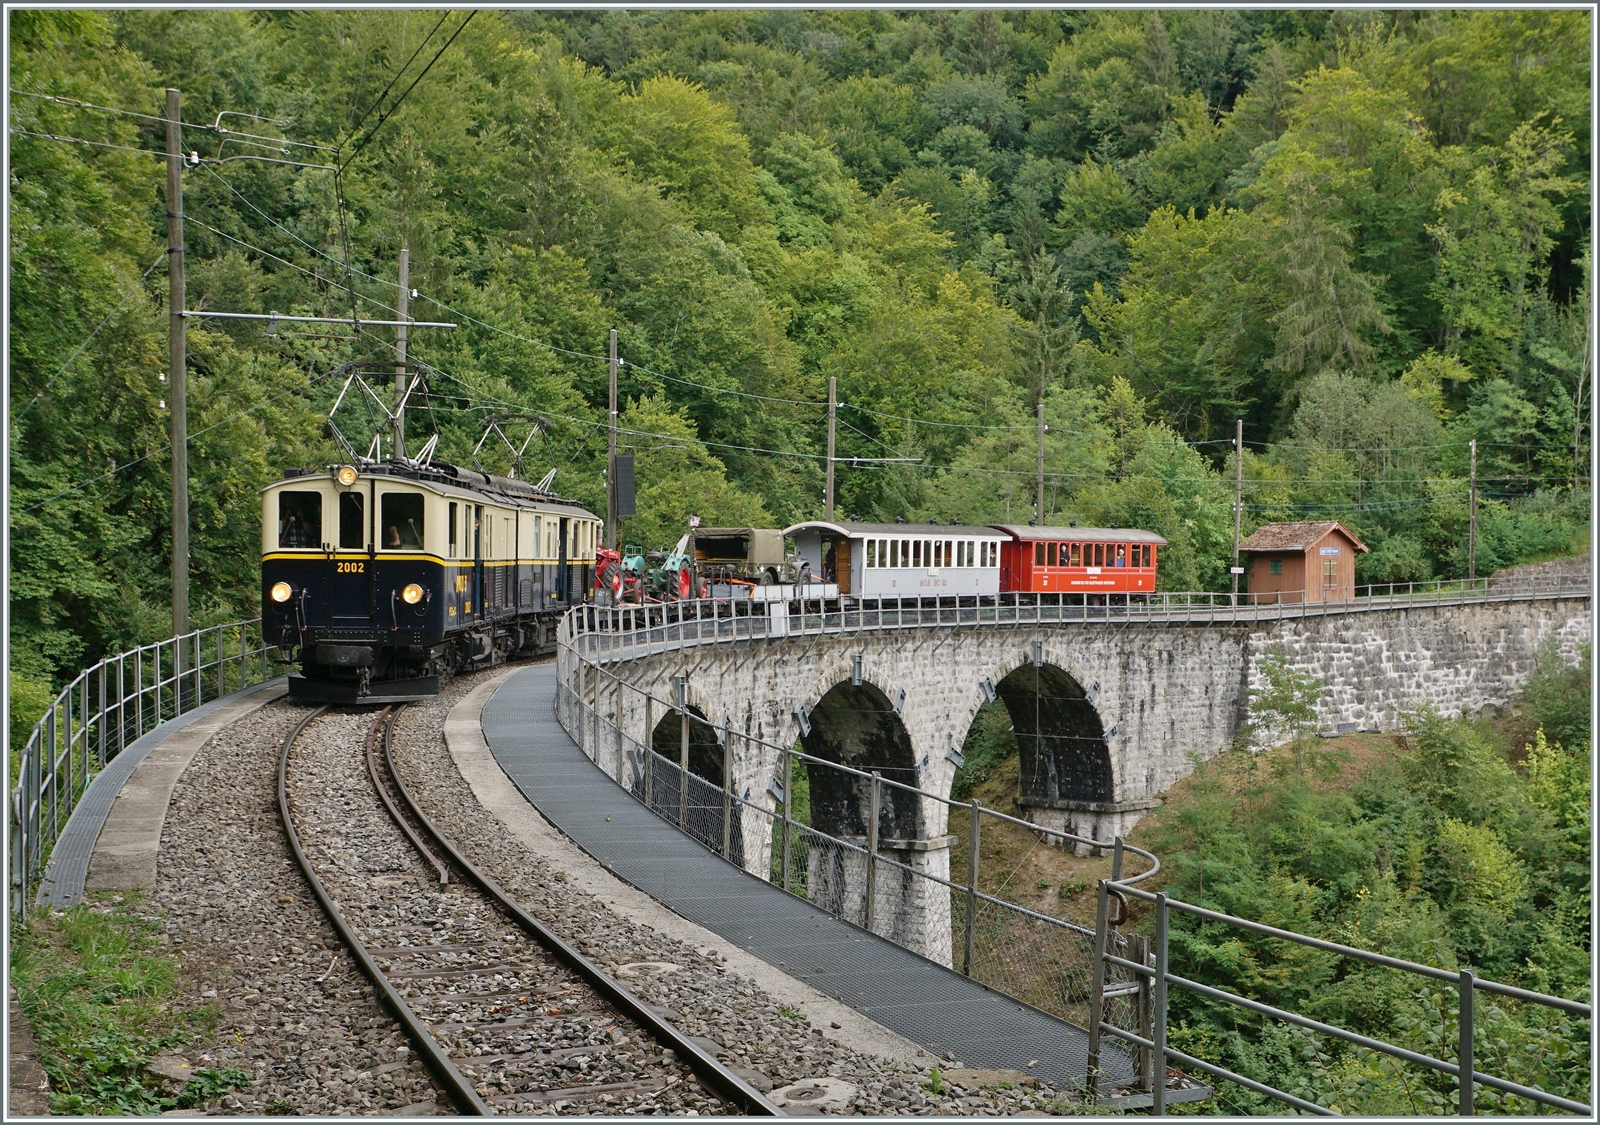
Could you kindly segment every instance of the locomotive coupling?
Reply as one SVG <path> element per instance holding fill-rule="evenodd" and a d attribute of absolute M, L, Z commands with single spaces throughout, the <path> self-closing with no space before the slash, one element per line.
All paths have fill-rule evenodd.
<path fill-rule="evenodd" d="M 362 645 L 348 645 L 318 644 L 315 648 L 315 656 L 317 663 L 327 666 L 340 667 L 369 667 L 374 663 L 375 652 L 373 647 Z"/>

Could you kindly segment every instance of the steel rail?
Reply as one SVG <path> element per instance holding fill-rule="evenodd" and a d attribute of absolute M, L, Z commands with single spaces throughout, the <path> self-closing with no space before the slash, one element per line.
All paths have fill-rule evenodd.
<path fill-rule="evenodd" d="M 784 1116 L 783 1111 L 703 1048 L 657 1014 L 630 991 L 516 903 L 491 878 L 476 868 L 422 811 L 395 767 L 392 749 L 392 733 L 400 708 L 391 709 L 382 736 L 385 762 L 403 803 L 446 858 L 537 942 L 575 972 L 623 1014 L 675 1051 L 705 1084 L 740 1112 L 752 1116 Z"/>
<path fill-rule="evenodd" d="M 290 752 L 294 743 L 311 722 L 328 711 L 329 707 L 325 705 L 312 710 L 283 741 L 278 769 L 278 792 L 280 816 L 292 851 L 314 893 L 344 944 L 421 1053 L 425 1065 L 446 1090 L 463 1114 L 488 1117 L 493 1111 L 433 1037 L 426 1026 L 406 1002 L 355 934 L 332 899 L 305 852 L 294 824 L 287 793 L 287 773 Z"/>

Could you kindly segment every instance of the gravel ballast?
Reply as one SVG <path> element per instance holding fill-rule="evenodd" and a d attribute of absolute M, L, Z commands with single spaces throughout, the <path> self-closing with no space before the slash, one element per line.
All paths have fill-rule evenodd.
<path fill-rule="evenodd" d="M 450 757 L 441 732 L 448 712 L 477 683 L 467 676 L 447 686 L 436 698 L 409 705 L 399 717 L 394 734 L 395 761 L 410 791 L 437 828 L 516 901 L 669 1018 L 683 1033 L 708 1039 L 731 1067 L 756 1074 L 779 1090 L 812 1079 L 827 1079 L 828 1094 L 815 1102 L 824 1112 L 878 1115 L 996 1115 L 1071 1110 L 1058 1093 L 1047 1089 L 982 1089 L 943 1082 L 935 1095 L 931 1065 L 919 1068 L 848 1049 L 723 964 L 716 955 L 664 935 L 618 914 L 599 898 L 568 884 L 566 872 L 513 837 L 493 815 L 480 806 Z"/>
<path fill-rule="evenodd" d="M 279 701 L 218 733 L 200 752 L 176 785 L 163 830 L 155 890 L 139 908 L 160 925 L 196 1004 L 217 1003 L 223 1012 L 215 1042 L 187 1052 L 194 1068 L 234 1067 L 252 1075 L 251 1083 L 208 1107 L 210 1112 L 261 1115 L 429 1114 L 452 1111 L 411 1051 L 406 1038 L 374 996 L 371 985 L 347 957 L 289 850 L 277 811 L 276 768 L 282 741 L 306 713 L 306 708 Z"/>

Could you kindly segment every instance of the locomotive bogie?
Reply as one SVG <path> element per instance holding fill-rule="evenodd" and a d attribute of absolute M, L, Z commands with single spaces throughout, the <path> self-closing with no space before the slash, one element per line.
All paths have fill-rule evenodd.
<path fill-rule="evenodd" d="M 537 494 L 524 485 L 444 466 L 421 473 L 412 466 L 367 466 L 360 473 L 291 476 L 263 491 L 263 627 L 266 637 L 302 666 L 289 683 L 293 697 L 324 702 L 375 702 L 430 694 L 461 668 L 498 663 L 515 653 L 547 650 L 560 612 L 582 599 L 590 584 L 599 520 L 575 504 Z M 496 485 L 478 489 L 455 484 L 445 474 Z"/>

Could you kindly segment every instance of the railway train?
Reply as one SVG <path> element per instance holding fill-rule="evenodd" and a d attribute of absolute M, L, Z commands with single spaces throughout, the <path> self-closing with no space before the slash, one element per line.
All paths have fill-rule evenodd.
<path fill-rule="evenodd" d="M 262 627 L 265 640 L 301 669 L 288 679 L 291 698 L 306 702 L 365 703 L 395 702 L 430 695 L 455 672 L 554 649 L 556 623 L 568 608 L 583 601 L 592 583 L 601 520 L 578 504 L 524 482 L 446 464 L 393 460 L 339 465 L 324 471 L 294 470 L 262 490 Z"/>
<path fill-rule="evenodd" d="M 890 598 L 924 596 L 987 597 L 1005 593 L 1056 594 L 1072 598 L 1137 597 L 1155 592 L 1159 554 L 1167 541 L 1157 534 L 1139 529 L 1002 525 L 868 523 L 807 521 L 782 530 L 720 529 L 686 535 L 660 569 L 675 581 L 641 581 L 640 574 L 651 576 L 644 557 L 625 558 L 619 553 L 602 551 L 607 569 L 597 579 L 597 593 L 609 601 L 676 601 L 714 593 L 717 597 Z M 763 567 L 754 580 L 738 581 L 729 575 L 745 577 L 758 539 L 765 557 L 782 560 L 783 568 Z M 795 544 L 792 555 L 782 548 L 787 539 Z M 700 548 L 701 534 L 715 547 Z"/>

